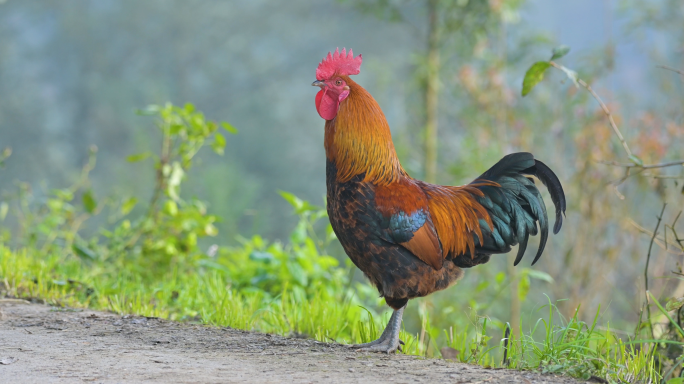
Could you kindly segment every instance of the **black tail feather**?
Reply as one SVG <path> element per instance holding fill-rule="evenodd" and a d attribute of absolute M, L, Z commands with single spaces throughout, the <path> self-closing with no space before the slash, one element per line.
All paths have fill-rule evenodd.
<path fill-rule="evenodd" d="M 535 159 L 535 165 L 520 172 L 522 173 L 536 176 L 548 189 L 556 209 L 556 217 L 554 227 L 554 234 L 557 234 L 561 228 L 563 219 L 562 216 L 565 215 L 566 203 L 564 192 L 561 184 L 558 178 L 552 170 L 542 162 Z"/>
<path fill-rule="evenodd" d="M 524 254 L 527 247 L 529 237 L 529 233 L 525 233 L 523 240 L 519 243 L 518 254 L 517 252 L 516 258 L 514 262 L 514 266 L 517 266 L 518 264 L 521 260 Z"/>
<path fill-rule="evenodd" d="M 519 248 L 514 262 L 516 266 L 521 260 L 527 247 L 529 235 L 540 234 L 540 243 L 532 265 L 539 260 L 544 249 L 548 238 L 548 219 L 545 205 L 540 193 L 534 184 L 533 180 L 522 175 L 531 175 L 537 177 L 548 189 L 556 209 L 556 216 L 553 233 L 557 234 L 561 228 L 566 208 L 566 201 L 562 186 L 558 178 L 551 169 L 542 162 L 533 158 L 533 154 L 522 152 L 507 155 L 478 178 L 474 183 L 486 180 L 498 183 L 500 187 L 478 186 L 485 196 L 477 198 L 486 208 L 497 225 L 492 230 L 492 235 L 486 237 L 481 244 L 483 253 L 504 253 L 509 251 L 511 246 L 519 244 Z M 489 239 L 489 237 L 499 242 L 503 240 L 503 244 L 499 244 L 495 241 Z"/>

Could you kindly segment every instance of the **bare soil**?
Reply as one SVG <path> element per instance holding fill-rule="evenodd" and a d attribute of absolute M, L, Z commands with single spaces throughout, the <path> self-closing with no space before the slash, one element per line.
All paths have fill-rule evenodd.
<path fill-rule="evenodd" d="M 74 383 L 87 382 L 112 383 L 440 383 L 579 383 L 574 379 L 530 372 L 490 369 L 442 360 L 402 355 L 388 355 L 354 352 L 341 345 L 231 329 L 179 323 L 153 318 L 123 316 L 102 312 L 57 308 L 16 300 L 0 299 L 0 383 Z"/>

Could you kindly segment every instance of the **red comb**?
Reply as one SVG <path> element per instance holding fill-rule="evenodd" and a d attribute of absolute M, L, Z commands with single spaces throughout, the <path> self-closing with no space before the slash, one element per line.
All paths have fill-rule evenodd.
<path fill-rule="evenodd" d="M 328 53 L 327 57 L 324 58 L 318 66 L 316 72 L 316 79 L 321 80 L 329 79 L 331 77 L 335 74 L 342 75 L 355 75 L 359 73 L 362 60 L 362 55 L 360 54 L 354 59 L 352 48 L 347 55 L 345 48 L 340 54 L 338 47 L 334 53 L 335 54 Z"/>

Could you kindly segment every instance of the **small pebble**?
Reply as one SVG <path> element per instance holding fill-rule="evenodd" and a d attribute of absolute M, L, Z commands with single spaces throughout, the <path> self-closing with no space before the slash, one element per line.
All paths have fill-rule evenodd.
<path fill-rule="evenodd" d="M 355 371 L 355 369 L 353 368 L 349 368 L 349 372 L 354 373 Z"/>

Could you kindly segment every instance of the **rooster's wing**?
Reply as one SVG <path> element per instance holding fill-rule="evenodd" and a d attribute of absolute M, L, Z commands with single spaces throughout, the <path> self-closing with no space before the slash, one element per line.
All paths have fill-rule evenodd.
<path fill-rule="evenodd" d="M 377 212 L 380 213 L 379 224 L 382 239 L 391 243 L 398 244 L 407 249 L 419 259 L 431 266 L 436 270 L 440 270 L 443 266 L 444 258 L 437 234 L 431 218 L 427 202 L 427 197 L 422 189 L 418 186 L 414 180 L 407 178 L 403 178 L 397 182 L 383 186 L 378 186 L 375 191 L 375 204 Z"/>

